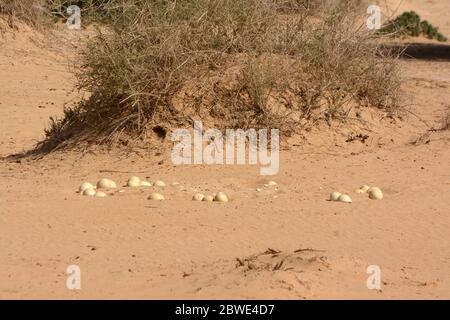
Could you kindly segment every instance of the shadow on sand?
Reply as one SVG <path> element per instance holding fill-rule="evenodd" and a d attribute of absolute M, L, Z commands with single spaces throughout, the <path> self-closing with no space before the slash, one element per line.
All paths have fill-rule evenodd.
<path fill-rule="evenodd" d="M 406 44 L 389 44 L 383 45 L 383 49 L 387 52 L 399 54 L 401 58 L 408 59 L 434 60 L 443 61 L 450 61 L 450 45 L 446 44 L 422 43 L 410 43 Z"/>

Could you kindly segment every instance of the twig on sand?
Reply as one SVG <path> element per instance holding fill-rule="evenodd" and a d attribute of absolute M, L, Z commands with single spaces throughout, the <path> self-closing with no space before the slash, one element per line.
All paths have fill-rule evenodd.
<path fill-rule="evenodd" d="M 298 249 L 294 251 L 294 253 L 307 252 L 325 252 L 325 250 L 319 250 L 311 248 L 305 248 L 303 249 Z"/>
<path fill-rule="evenodd" d="M 121 173 L 125 174 L 142 173 L 147 173 L 144 171 L 126 171 L 114 170 L 110 170 L 106 169 L 104 170 L 99 170 L 100 173 Z"/>
<path fill-rule="evenodd" d="M 4 173 L 0 172 L 0 176 L 4 177 L 8 177 L 12 178 L 16 176 L 15 175 L 10 173 Z"/>

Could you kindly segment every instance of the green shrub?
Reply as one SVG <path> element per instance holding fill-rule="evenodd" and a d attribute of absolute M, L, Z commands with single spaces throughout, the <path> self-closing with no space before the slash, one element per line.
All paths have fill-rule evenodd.
<path fill-rule="evenodd" d="M 439 32 L 438 28 L 435 27 L 425 20 L 422 21 L 417 13 L 413 11 L 405 12 L 393 20 L 388 22 L 384 25 L 380 31 L 380 33 L 387 34 L 394 36 L 408 36 L 417 37 L 421 35 L 425 36 L 430 39 L 436 39 L 443 42 L 447 41 L 447 38 Z"/>

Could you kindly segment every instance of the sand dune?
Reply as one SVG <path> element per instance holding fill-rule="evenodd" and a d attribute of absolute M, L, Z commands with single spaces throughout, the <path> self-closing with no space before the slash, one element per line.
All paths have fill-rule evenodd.
<path fill-rule="evenodd" d="M 450 62 L 409 59 L 401 62 L 406 94 L 411 111 L 402 119 L 381 118 L 375 111 L 362 114 L 368 127 L 341 126 L 331 130 L 316 128 L 306 139 L 292 138 L 283 144 L 279 175 L 268 178 L 259 176 L 259 167 L 249 166 L 172 166 L 167 149 L 150 152 L 137 150 L 127 155 L 113 150 L 109 153 L 58 152 L 41 159 L 0 159 L 0 262 L 0 298 L 187 298 L 191 299 L 230 298 L 308 299 L 321 298 L 389 299 L 394 298 L 423 299 L 450 299 L 450 236 L 448 232 L 450 225 L 450 130 L 435 130 L 450 107 Z M 5 34 L 0 49 L 0 155 L 4 157 L 30 149 L 43 135 L 49 116 L 61 115 L 63 104 L 81 98 L 74 90 L 74 76 L 66 67 L 67 56 L 72 54 L 71 49 L 51 50 L 28 39 L 37 37 L 30 29 L 15 35 Z M 400 2 L 399 10 L 414 9 L 450 36 L 449 1 L 389 1 L 390 6 Z M 108 197 L 100 199 L 81 196 L 75 192 L 83 181 L 95 182 L 102 177 L 113 178 L 124 192 L 108 191 Z M 132 174 L 153 181 L 161 179 L 169 185 L 165 188 L 122 188 Z M 193 192 L 213 193 L 224 190 L 232 200 L 228 203 L 192 202 Z M 70 291 L 66 287 L 68 265 L 79 265 L 82 273 L 82 290 Z M 378 265 L 382 272 L 382 290 L 368 290 L 367 285 L 367 266 Z M 384 193 L 383 201 L 374 201 L 354 191 L 363 184 L 381 187 Z M 353 201 L 351 205 L 327 201 L 333 189 L 351 194 Z M 157 203 L 147 200 L 150 190 L 161 191 L 167 200 Z M 263 186 L 269 180 L 276 180 L 278 189 Z M 363 142 L 354 138 L 360 134 L 369 136 Z"/>

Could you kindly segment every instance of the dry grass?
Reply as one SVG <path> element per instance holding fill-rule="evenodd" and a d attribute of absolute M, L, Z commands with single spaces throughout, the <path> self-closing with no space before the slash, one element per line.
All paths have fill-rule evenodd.
<path fill-rule="evenodd" d="M 80 0 L 76 1 L 70 0 L 2 0 L 0 3 L 0 18 L 6 19 L 11 27 L 15 27 L 16 21 L 20 20 L 40 30 L 51 27 L 52 23 L 59 20 L 65 21 L 68 17 L 67 8 L 71 5 L 76 5 L 81 8 L 84 25 L 90 22 L 103 22 L 110 23 L 120 15 L 123 7 L 120 5 L 130 1 L 106 0 Z"/>
<path fill-rule="evenodd" d="M 449 109 L 444 115 L 442 119 L 441 127 L 438 129 L 441 131 L 450 130 L 450 106 L 447 108 Z"/>
<path fill-rule="evenodd" d="M 49 16 L 46 10 L 44 5 L 46 1 L 38 0 L 31 0 L 27 1 L 21 0 L 2 0 L 0 3 L 0 18 L 4 18 L 8 23 L 10 27 L 15 27 L 16 20 L 21 20 L 27 23 L 36 27 L 43 25 L 47 25 Z"/>
<path fill-rule="evenodd" d="M 124 0 L 107 2 L 102 14 L 114 22 L 107 33 L 99 30 L 97 36 L 90 40 L 82 54 L 82 59 L 78 74 L 78 89 L 92 93 L 90 98 L 66 109 L 62 119 L 52 119 L 43 147 L 47 149 L 75 145 L 83 141 L 98 143 L 117 141 L 118 137 L 145 138 L 156 128 L 169 128 L 189 125 L 194 117 L 199 117 L 220 127 L 275 127 L 290 135 L 305 126 L 322 120 L 345 119 L 351 108 L 375 107 L 390 113 L 398 111 L 399 81 L 395 59 L 383 56 L 373 33 L 367 31 L 352 1 L 293 0 L 211 0 L 139 1 Z"/>

